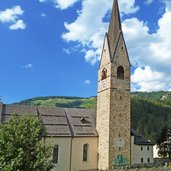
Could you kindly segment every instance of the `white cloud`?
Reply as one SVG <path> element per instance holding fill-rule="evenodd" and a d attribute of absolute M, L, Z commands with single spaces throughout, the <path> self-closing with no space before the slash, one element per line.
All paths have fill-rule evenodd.
<path fill-rule="evenodd" d="M 33 67 L 33 65 L 31 64 L 27 64 L 23 66 L 23 68 L 30 69 L 34 68 Z"/>
<path fill-rule="evenodd" d="M 166 4 L 166 6 L 167 10 L 171 11 L 171 1 L 168 0 L 163 2 L 167 3 Z"/>
<path fill-rule="evenodd" d="M 17 6 L 15 6 L 9 9 L 9 8 L 3 11 L 0 11 L 0 22 L 4 23 L 8 23 L 11 24 L 9 27 L 10 30 L 25 29 L 26 28 L 26 24 L 22 21 L 24 20 L 17 19 L 19 18 L 19 16 L 23 15 L 24 11 L 18 4 Z"/>
<path fill-rule="evenodd" d="M 9 8 L 4 11 L 0 11 L 0 22 L 4 23 L 15 22 L 18 18 L 18 16 L 23 15 L 24 12 L 20 6 L 18 5 L 19 6 L 15 6 L 9 9 Z"/>
<path fill-rule="evenodd" d="M 40 3 L 44 2 L 48 2 L 48 1 L 53 3 L 54 4 L 56 8 L 58 8 L 62 10 L 66 9 L 72 6 L 77 2 L 80 0 L 39 0 Z"/>
<path fill-rule="evenodd" d="M 48 15 L 45 13 L 41 13 L 42 18 L 43 17 L 46 17 Z"/>
<path fill-rule="evenodd" d="M 26 28 L 26 24 L 22 21 L 24 20 L 17 20 L 19 21 L 15 21 L 17 22 L 12 25 L 8 27 L 10 28 L 8 29 L 12 30 L 25 29 Z"/>
<path fill-rule="evenodd" d="M 170 80 L 171 65 L 170 60 L 171 62 L 171 28 L 171 22 L 170 20 L 171 16 L 171 12 L 167 10 L 159 20 L 158 23 L 159 28 L 156 33 L 150 34 L 149 29 L 145 23 L 135 18 L 128 19 L 123 22 L 123 29 L 128 49 L 130 58 L 133 65 L 138 67 L 132 77 L 132 89 L 135 90 L 147 91 L 160 90 L 167 90 L 171 88 L 171 78 Z M 145 69 L 140 68 L 145 66 Z M 149 64 L 150 68 L 148 66 Z"/>
<path fill-rule="evenodd" d="M 155 0 L 145 0 L 145 4 L 149 5 L 150 4 Z"/>
<path fill-rule="evenodd" d="M 81 51 L 85 53 L 85 60 L 93 65 L 99 60 L 103 43 L 104 35 L 107 30 L 108 26 L 108 23 L 104 22 L 102 20 L 108 10 L 111 10 L 113 0 L 107 0 L 109 1 L 103 0 L 96 1 L 88 0 L 83 0 L 82 3 L 82 7 L 81 11 L 79 11 L 77 19 L 72 23 L 68 24 L 70 23 L 65 22 L 64 24 L 67 31 L 62 36 L 63 39 L 68 42 L 72 41 L 75 42 L 79 43 L 82 47 Z M 139 8 L 135 5 L 135 0 L 129 0 L 129 2 L 126 0 L 121 0 L 123 1 L 119 1 L 121 10 L 121 12 L 127 14 L 136 12 Z M 97 13 L 97 9 L 98 11 L 98 16 Z"/>
<path fill-rule="evenodd" d="M 67 9 L 67 8 L 72 6 L 73 5 L 80 0 L 56 0 L 56 7 L 61 9 L 62 10 Z"/>
<path fill-rule="evenodd" d="M 151 71 L 153 70 L 148 66 L 147 66 L 144 68 L 138 67 L 133 74 L 131 78 L 132 84 L 133 85 L 132 87 L 134 91 L 157 91 L 165 89 L 169 88 L 168 87 L 167 82 L 164 81 L 165 76 L 164 75 L 163 73 L 155 71 Z M 170 84 L 171 87 L 171 82 Z M 171 81 L 171 79 L 169 80 Z"/>
<path fill-rule="evenodd" d="M 90 62 L 93 66 L 100 58 L 100 54 L 99 56 L 100 52 L 96 52 L 98 51 L 98 49 L 96 50 L 89 50 L 85 52 L 86 54 L 85 53 L 85 58 L 86 62 Z"/>
<path fill-rule="evenodd" d="M 91 81 L 90 80 L 86 80 L 84 83 L 88 85 L 92 84 L 91 83 Z"/>
<path fill-rule="evenodd" d="M 135 18 L 125 20 L 123 23 L 123 29 L 128 49 L 131 59 L 132 64 L 138 63 L 137 64 L 142 66 L 147 65 L 149 65 L 155 69 L 162 71 L 163 71 L 163 68 L 171 70 L 171 63 L 168 63 L 169 60 L 171 60 L 171 38 L 170 40 L 171 34 L 171 29 L 167 29 L 171 27 L 171 22 L 170 20 L 171 16 L 171 12 L 166 12 L 158 22 L 159 28 L 156 33 L 151 34 L 148 32 L 149 30 L 145 23 Z"/>
<path fill-rule="evenodd" d="M 64 51 L 67 55 L 71 54 L 71 50 L 66 48 L 63 48 L 63 53 Z"/>
<path fill-rule="evenodd" d="M 129 14 L 137 12 L 139 9 L 139 7 L 135 5 L 135 0 L 128 0 L 130 1 L 126 0 L 120 0 L 119 3 L 120 8 L 120 12 L 123 14 Z"/>

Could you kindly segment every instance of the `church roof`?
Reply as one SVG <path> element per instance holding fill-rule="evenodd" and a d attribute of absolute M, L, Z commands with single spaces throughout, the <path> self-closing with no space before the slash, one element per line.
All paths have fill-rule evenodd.
<path fill-rule="evenodd" d="M 58 137 L 89 137 L 98 136 L 97 132 L 96 131 L 96 110 L 94 109 L 86 109 L 70 108 L 66 108 L 44 107 L 28 106 L 20 105 L 11 105 L 1 104 L 0 102 L 0 122 L 3 123 L 8 123 L 10 116 L 14 114 L 20 115 L 27 114 L 35 116 L 41 119 L 47 130 L 47 136 Z M 138 134 L 134 129 L 131 129 L 131 133 L 134 137 L 134 144 L 141 145 L 153 145 L 152 143 L 143 136 Z"/>
<path fill-rule="evenodd" d="M 68 109 L 64 108 L 60 108 L 40 107 L 29 106 L 19 105 L 10 105 L 0 104 L 0 122 L 3 123 L 8 123 L 10 116 L 13 114 L 21 115 L 26 114 L 33 115 L 42 119 L 43 123 L 45 126 L 47 130 L 47 136 L 79 136 L 97 136 L 97 134 L 95 126 L 96 111 L 93 109 L 76 109 L 72 108 Z"/>

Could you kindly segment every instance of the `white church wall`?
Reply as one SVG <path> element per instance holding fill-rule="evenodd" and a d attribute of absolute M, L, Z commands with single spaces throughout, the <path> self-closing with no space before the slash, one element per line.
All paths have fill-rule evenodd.
<path fill-rule="evenodd" d="M 87 169 L 85 170 L 93 169 L 97 169 L 97 142 L 98 138 L 96 137 L 73 137 L 75 138 L 59 137 L 56 138 L 52 137 L 48 137 L 45 139 L 45 143 L 52 146 L 58 145 L 59 149 L 58 158 L 58 162 L 55 166 L 52 171 L 75 171 L 82 170 Z M 88 159 L 87 161 L 83 161 L 83 148 L 84 144 L 88 144 Z"/>
<path fill-rule="evenodd" d="M 97 169 L 97 137 L 75 137 L 73 138 L 72 147 L 72 162 L 71 171 L 83 170 L 86 169 L 86 170 L 93 169 Z M 83 148 L 84 144 L 88 144 L 89 145 L 88 150 L 88 161 L 83 161 Z"/>
<path fill-rule="evenodd" d="M 69 171 L 70 163 L 70 152 L 71 138 L 63 137 L 59 137 L 55 138 L 51 137 L 47 137 L 45 141 L 45 143 L 50 145 L 53 146 L 58 145 L 59 149 L 58 158 L 58 162 L 55 166 L 52 171 Z"/>

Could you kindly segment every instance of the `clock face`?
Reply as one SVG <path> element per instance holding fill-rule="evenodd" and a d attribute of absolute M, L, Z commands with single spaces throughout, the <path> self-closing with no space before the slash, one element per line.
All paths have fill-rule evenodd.
<path fill-rule="evenodd" d="M 104 89 L 106 88 L 106 80 L 102 80 L 101 83 L 101 88 Z"/>
<path fill-rule="evenodd" d="M 125 145 L 124 139 L 122 138 L 116 138 L 115 141 L 115 146 L 119 148 L 123 148 Z"/>

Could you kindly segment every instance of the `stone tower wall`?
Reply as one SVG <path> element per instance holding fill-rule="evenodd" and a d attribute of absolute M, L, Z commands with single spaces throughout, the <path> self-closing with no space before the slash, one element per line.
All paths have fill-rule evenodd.
<path fill-rule="evenodd" d="M 130 70 L 130 66 L 127 53 L 126 48 L 123 37 L 121 34 L 119 41 L 112 65 L 111 84 L 111 91 L 110 118 L 110 131 L 109 135 L 110 139 L 109 144 L 110 144 L 109 148 L 110 150 L 109 159 L 110 167 L 111 169 L 115 161 L 113 160 L 117 158 L 117 156 L 122 155 L 126 160 L 128 165 L 129 163 L 130 165 L 130 159 L 131 151 L 130 147 L 131 143 L 130 130 L 131 129 L 130 122 Z M 124 69 L 124 79 L 117 78 L 117 68 L 121 65 Z"/>
<path fill-rule="evenodd" d="M 125 44 L 122 35 L 120 38 L 114 58 L 114 60 L 109 63 L 108 60 L 104 60 L 103 58 L 110 59 L 106 50 L 107 48 L 105 44 L 104 49 L 105 53 L 103 53 L 102 58 L 101 65 L 98 72 L 98 88 L 97 109 L 97 129 L 99 136 L 98 148 L 99 158 L 99 168 L 104 170 L 113 168 L 114 164 L 114 160 L 121 154 L 126 160 L 128 165 L 130 162 L 130 120 L 130 66 L 128 58 Z M 124 79 L 117 78 L 117 68 L 121 65 L 124 69 Z M 101 80 L 101 76 L 103 68 L 107 69 L 107 77 L 103 80 Z M 104 87 L 101 85 L 105 83 Z"/>
<path fill-rule="evenodd" d="M 108 169 L 109 161 L 109 127 L 105 126 L 108 125 L 109 125 L 109 118 L 107 114 L 108 114 L 110 109 L 109 107 L 110 99 L 108 97 L 110 94 L 109 90 L 106 94 L 106 91 L 104 91 L 100 93 L 99 94 L 97 101 L 99 101 L 98 105 L 97 106 L 97 111 L 98 115 L 96 119 L 97 120 L 96 127 L 97 125 L 97 130 L 99 135 L 98 144 L 98 168 L 103 169 L 103 170 Z"/>
<path fill-rule="evenodd" d="M 106 34 L 102 53 L 100 65 L 98 73 L 98 86 L 97 109 L 97 116 L 96 121 L 97 131 L 99 135 L 98 146 L 98 151 L 99 155 L 98 162 L 98 169 L 105 170 L 114 168 L 114 163 L 123 161 L 127 164 L 130 164 L 130 158 L 131 152 L 130 145 L 131 147 L 130 126 L 130 64 L 128 55 L 122 32 L 119 13 L 118 4 L 117 0 L 115 0 L 113 6 L 111 19 L 108 33 Z M 103 77 L 103 71 L 105 71 L 105 77 Z"/>

